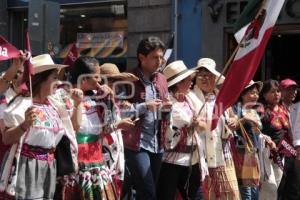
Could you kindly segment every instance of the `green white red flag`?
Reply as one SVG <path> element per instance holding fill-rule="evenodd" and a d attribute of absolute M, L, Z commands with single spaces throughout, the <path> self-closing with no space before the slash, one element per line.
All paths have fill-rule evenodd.
<path fill-rule="evenodd" d="M 5 38 L 0 35 L 0 61 L 7 60 L 12 58 L 16 58 L 20 56 L 20 53 L 18 49 L 8 42 Z"/>
<path fill-rule="evenodd" d="M 213 113 L 213 118 L 211 126 L 211 130 L 214 130 L 218 122 L 219 118 L 224 112 L 228 108 L 234 104 L 245 87 L 253 78 L 258 67 L 273 29 L 285 0 L 250 0 L 241 16 L 238 22 L 242 28 L 237 32 L 236 36 L 241 42 L 238 50 L 227 74 L 224 82 L 218 94 Z M 250 16 L 253 18 L 249 20 Z M 246 24 L 248 20 L 250 23 Z"/>

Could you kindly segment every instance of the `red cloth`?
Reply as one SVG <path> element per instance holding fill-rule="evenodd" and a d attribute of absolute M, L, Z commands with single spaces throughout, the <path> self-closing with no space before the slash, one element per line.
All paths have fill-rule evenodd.
<path fill-rule="evenodd" d="M 69 52 L 65 58 L 63 62 L 63 64 L 67 65 L 72 66 L 76 60 L 79 56 L 78 49 L 77 51 L 76 43 L 73 43 L 71 47 Z"/>
<path fill-rule="evenodd" d="M 8 42 L 1 36 L 0 37 L 0 60 L 7 60 L 13 58 L 19 57 L 20 55 L 20 53 L 18 49 Z"/>
<path fill-rule="evenodd" d="M 30 40 L 28 31 L 27 30 L 26 35 L 25 48 L 30 54 L 30 58 L 24 62 L 24 71 L 22 79 L 22 82 L 20 86 L 21 90 L 24 92 L 28 91 L 28 86 L 27 88 L 26 82 L 29 82 L 29 77 L 33 75 L 34 74 L 34 70 L 31 61 L 32 56 L 31 55 L 32 50 L 31 49 Z"/>
<path fill-rule="evenodd" d="M 213 118 L 211 128 L 212 131 L 216 128 L 219 118 L 224 112 L 228 108 L 234 104 L 237 100 L 239 96 L 246 86 L 247 86 L 254 76 L 256 72 L 262 57 L 264 53 L 265 48 L 272 33 L 272 27 L 265 32 L 265 33 L 261 42 L 257 47 L 241 58 L 233 61 L 229 70 L 226 76 L 226 78 L 217 96 L 215 105 L 213 113 Z"/>

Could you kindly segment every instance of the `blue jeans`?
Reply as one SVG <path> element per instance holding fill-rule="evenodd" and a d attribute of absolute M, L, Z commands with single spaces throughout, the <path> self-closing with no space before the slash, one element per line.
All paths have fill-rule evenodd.
<path fill-rule="evenodd" d="M 259 189 L 257 185 L 257 187 L 253 187 L 239 186 L 239 188 L 242 200 L 258 200 L 259 198 Z"/>
<path fill-rule="evenodd" d="M 136 191 L 136 200 L 156 200 L 156 190 L 158 178 L 162 160 L 162 153 L 152 153 L 146 150 L 142 149 L 138 152 L 127 149 L 125 149 L 126 166 L 128 170 L 125 171 L 125 178 L 123 186 L 123 192 L 122 197 L 126 196 L 125 192 L 126 193 L 130 191 L 131 183 Z"/>

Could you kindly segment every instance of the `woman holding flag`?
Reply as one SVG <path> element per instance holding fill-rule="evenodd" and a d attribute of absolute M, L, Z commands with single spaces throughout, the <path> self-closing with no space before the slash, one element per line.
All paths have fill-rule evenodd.
<path fill-rule="evenodd" d="M 32 97 L 27 97 L 21 94 L 16 96 L 11 102 L 5 111 L 4 118 L 6 129 L 3 135 L 3 140 L 5 144 L 11 144 L 12 146 L 2 171 L 1 178 L 0 190 L 14 196 L 18 199 L 53 199 L 56 182 L 56 160 L 54 156 L 55 149 L 63 136 L 66 136 L 77 150 L 77 144 L 74 138 L 74 132 L 70 118 L 65 118 L 61 115 L 64 111 L 59 109 L 48 97 L 54 92 L 53 87 L 57 80 L 59 70 L 67 66 L 54 64 L 49 54 L 43 54 L 32 58 L 33 69 L 35 74 L 32 78 L 32 86 L 27 82 L 27 86 L 32 92 Z M 73 100 L 79 105 L 81 102 L 81 93 L 74 91 Z M 76 118 L 76 111 L 74 115 Z M 67 121 L 69 125 L 65 124 Z"/>
<path fill-rule="evenodd" d="M 236 200 L 240 199 L 240 195 L 234 166 L 231 153 L 229 140 L 232 136 L 231 130 L 235 129 L 237 125 L 237 118 L 229 108 L 224 115 L 222 115 L 218 121 L 217 126 L 214 130 L 210 130 L 212 120 L 214 116 L 212 116 L 213 110 L 215 103 L 216 96 L 218 92 L 216 88 L 217 82 L 222 83 L 225 78 L 215 69 L 216 65 L 215 61 L 209 58 L 203 58 L 198 61 L 196 69 L 198 70 L 196 77 L 196 83 L 194 87 L 194 91 L 197 96 L 203 103 L 203 105 L 199 112 L 202 119 L 208 123 L 207 128 L 203 131 L 204 137 L 205 150 L 209 174 L 204 185 L 204 191 L 208 199 L 212 200 L 216 199 L 221 200 L 230 200 L 234 199 Z"/>

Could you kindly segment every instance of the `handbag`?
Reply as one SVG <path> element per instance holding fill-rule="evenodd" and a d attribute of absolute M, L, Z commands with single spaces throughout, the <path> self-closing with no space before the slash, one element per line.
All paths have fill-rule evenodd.
<path fill-rule="evenodd" d="M 75 172 L 75 168 L 73 162 L 72 154 L 71 150 L 70 141 L 67 136 L 63 136 L 61 140 L 58 144 L 55 151 L 56 165 L 57 172 L 57 176 L 61 176 L 68 175 Z"/>
<path fill-rule="evenodd" d="M 236 169 L 236 173 L 238 180 L 238 182 L 244 186 L 255 186 L 259 185 L 260 175 L 259 161 L 257 152 L 257 148 L 255 148 L 242 123 L 239 123 L 240 125 L 241 132 L 245 142 L 245 145 L 241 146 L 236 143 L 235 142 L 235 147 L 237 147 L 233 149 L 233 158 L 235 165 Z"/>

